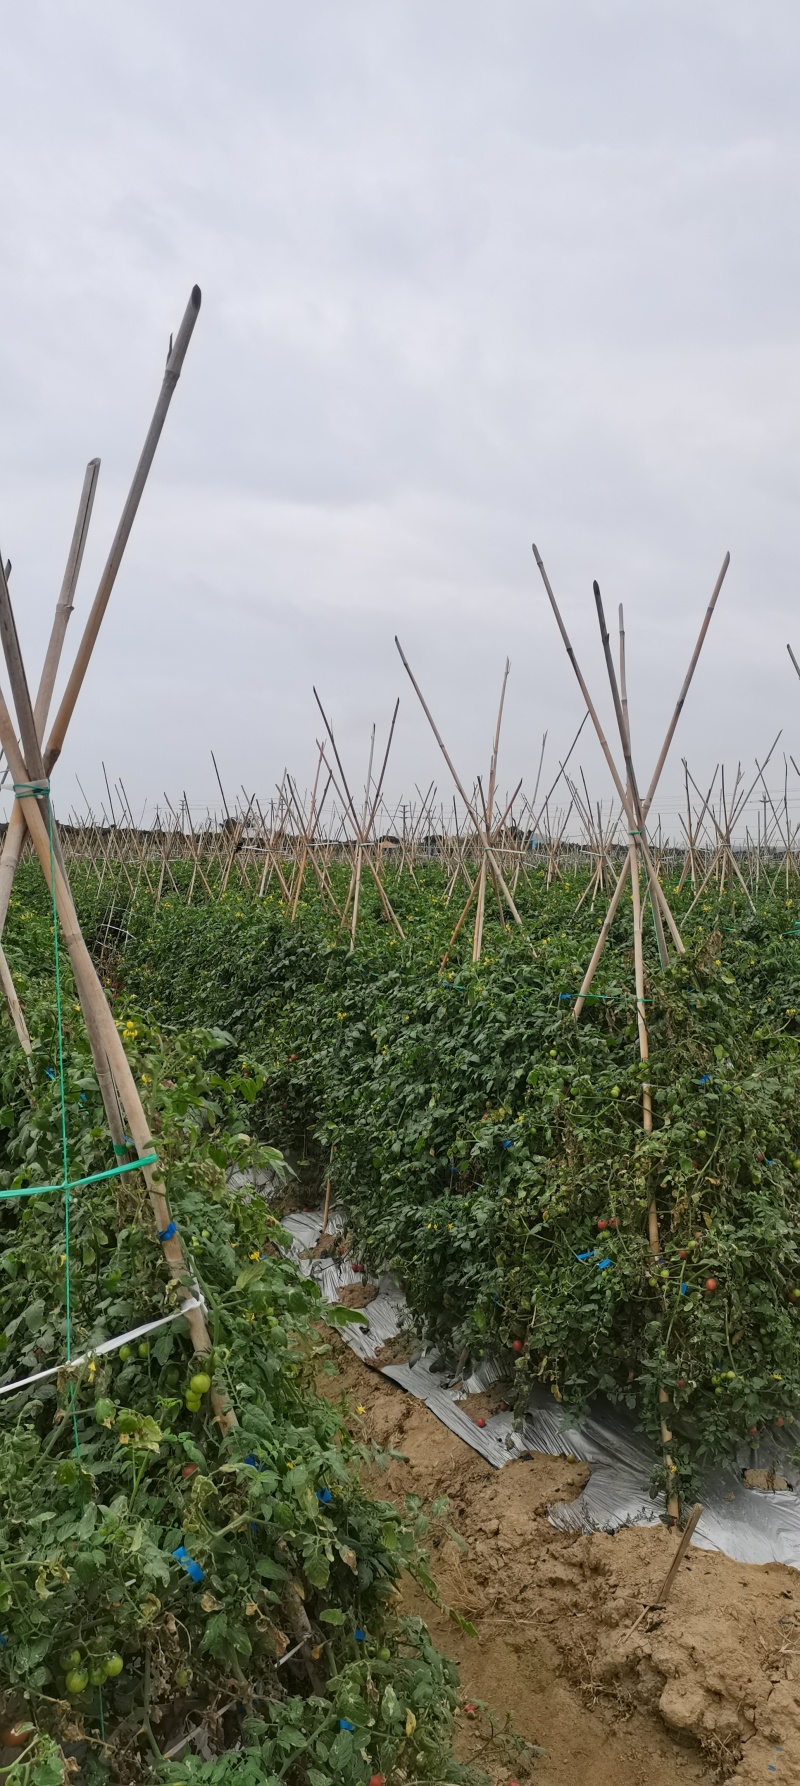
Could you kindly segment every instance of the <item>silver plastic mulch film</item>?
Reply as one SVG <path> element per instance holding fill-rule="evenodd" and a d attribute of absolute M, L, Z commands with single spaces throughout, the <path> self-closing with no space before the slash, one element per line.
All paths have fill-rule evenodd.
<path fill-rule="evenodd" d="M 574 1501 L 551 1505 L 548 1519 L 562 1530 L 613 1532 L 623 1527 L 656 1524 L 665 1516 L 664 1499 L 651 1496 L 650 1483 L 656 1458 L 647 1439 L 621 1411 L 602 1401 L 577 1420 L 556 1405 L 544 1390 L 533 1390 L 520 1428 L 505 1410 L 488 1417 L 482 1429 L 462 1410 L 466 1396 L 489 1388 L 503 1374 L 497 1361 L 486 1357 L 467 1380 L 454 1383 L 438 1365 L 437 1354 L 428 1352 L 412 1363 L 385 1363 L 380 1372 L 423 1402 L 439 1420 L 496 1468 L 533 1451 L 576 1458 L 592 1467 L 586 1486 Z M 698 1493 L 704 1509 L 692 1542 L 743 1563 L 780 1562 L 800 1569 L 800 1469 L 768 1438 L 754 1451 L 744 1446 L 735 1462 L 709 1472 Z M 315 1278 L 323 1297 L 333 1304 L 344 1287 L 365 1281 L 345 1259 L 310 1258 L 322 1232 L 322 1211 L 297 1212 L 282 1219 L 292 1238 L 292 1255 L 302 1275 Z M 364 1311 L 369 1325 L 343 1328 L 343 1337 L 360 1358 L 372 1360 L 379 1349 L 409 1325 L 404 1295 L 389 1274 L 378 1279 L 378 1294 Z M 754 1470 L 766 1482 L 786 1480 L 790 1487 L 748 1487 L 743 1476 Z M 344 1211 L 334 1209 L 329 1216 L 329 1232 L 341 1231 L 347 1223 Z"/>

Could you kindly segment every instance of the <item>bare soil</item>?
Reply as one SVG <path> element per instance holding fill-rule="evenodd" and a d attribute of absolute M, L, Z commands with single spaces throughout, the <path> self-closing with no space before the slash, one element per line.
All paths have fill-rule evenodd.
<path fill-rule="evenodd" d="M 359 1282 L 345 1287 L 338 1292 L 337 1301 L 340 1305 L 354 1309 L 362 1309 L 369 1305 L 377 1297 L 377 1290 L 375 1286 L 366 1282 Z"/>
<path fill-rule="evenodd" d="M 418 1402 L 335 1342 L 336 1378 L 322 1376 L 319 1389 L 334 1401 L 344 1396 L 349 1418 L 362 1436 L 405 1454 L 370 1481 L 374 1491 L 401 1506 L 409 1493 L 430 1504 L 446 1494 L 449 1510 L 430 1522 L 430 1561 L 443 1601 L 475 1626 L 478 1640 L 466 1635 L 409 1580 L 404 1587 L 404 1608 L 424 1617 L 438 1646 L 459 1664 L 464 1704 L 485 1702 L 498 1729 L 510 1719 L 516 1732 L 546 1753 L 509 1761 L 509 1749 L 490 1741 L 487 1717 L 459 1714 L 457 1747 L 462 1759 L 479 1757 L 497 1786 L 531 1780 L 538 1786 L 665 1786 L 716 1781 L 800 1784 L 800 1574 L 781 1565 L 745 1566 L 691 1546 L 665 1610 L 647 1613 L 676 1550 L 677 1536 L 663 1527 L 586 1535 L 557 1532 L 547 1521 L 548 1505 L 575 1497 L 587 1479 L 586 1465 L 538 1454 L 494 1471 Z"/>

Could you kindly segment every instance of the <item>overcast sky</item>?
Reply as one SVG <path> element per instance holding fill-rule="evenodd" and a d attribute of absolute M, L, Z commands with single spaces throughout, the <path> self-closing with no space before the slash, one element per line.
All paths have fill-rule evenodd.
<path fill-rule="evenodd" d="M 113 0 L 0 0 L 4 66 L 0 198 L 0 534 L 31 679 L 36 681 L 88 457 L 102 460 L 91 534 L 65 657 L 74 651 L 158 393 L 167 346 L 196 280 L 204 295 L 194 338 L 53 788 L 61 812 L 77 798 L 76 775 L 99 803 L 103 761 L 137 804 L 186 793 L 198 808 L 218 799 L 209 751 L 214 748 L 230 801 L 242 783 L 267 798 L 287 763 L 302 785 L 313 775 L 317 684 L 353 782 L 363 781 L 372 720 L 384 736 L 396 694 L 402 697 L 387 790 L 398 799 L 435 779 L 448 801 L 453 787 L 392 643 L 400 638 L 466 782 L 487 768 L 504 660 L 512 659 L 500 764 L 500 787 L 534 783 L 543 730 L 549 730 L 545 775 L 569 744 L 584 709 L 530 552 L 541 549 L 585 673 L 613 727 L 590 584 L 598 577 L 610 621 L 625 602 L 634 746 L 646 785 L 726 548 L 732 562 L 664 780 L 665 814 L 674 813 L 684 752 L 701 784 L 719 759 L 751 768 L 784 726 L 771 785 L 783 785 L 783 747 L 800 759 L 800 688 L 784 646 L 800 647 L 798 507 L 800 476 L 800 10 L 789 0 L 481 0 Z M 581 755 L 594 797 L 610 794 L 610 780 L 589 743 Z"/>

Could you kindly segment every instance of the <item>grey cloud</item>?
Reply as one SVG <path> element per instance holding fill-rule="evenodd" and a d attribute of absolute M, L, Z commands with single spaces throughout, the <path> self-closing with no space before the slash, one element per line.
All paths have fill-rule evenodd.
<path fill-rule="evenodd" d="M 168 341 L 195 278 L 205 292 L 200 321 L 59 774 L 71 800 L 75 773 L 97 793 L 101 756 L 139 804 L 185 788 L 199 805 L 215 797 L 210 745 L 231 782 L 269 788 L 287 762 L 303 781 L 313 773 L 316 679 L 353 760 L 366 761 L 369 724 L 403 699 L 389 786 L 393 797 L 447 777 L 392 646 L 399 630 L 466 778 L 485 766 L 505 652 L 513 659 L 500 776 L 533 778 L 545 726 L 554 752 L 568 746 L 582 707 L 532 564 L 531 538 L 542 548 L 593 688 L 604 688 L 590 580 L 598 575 L 610 614 L 625 601 L 635 736 L 647 778 L 725 547 L 733 562 L 665 783 L 664 814 L 674 819 L 683 750 L 706 782 L 717 758 L 753 760 L 782 724 L 797 756 L 800 691 L 784 650 L 789 635 L 800 649 L 795 538 L 798 477 L 798 16 L 791 4 L 519 0 L 488 8 L 477 0 L 338 0 L 233 0 L 32 3 L 2 9 L 6 83 L 1 127 L 0 542 L 15 562 L 12 588 L 31 669 L 42 651 L 86 458 L 101 454 L 100 486 L 74 626 L 85 612 L 149 418 Z M 581 753 L 596 796 L 611 789 L 589 739 Z"/>

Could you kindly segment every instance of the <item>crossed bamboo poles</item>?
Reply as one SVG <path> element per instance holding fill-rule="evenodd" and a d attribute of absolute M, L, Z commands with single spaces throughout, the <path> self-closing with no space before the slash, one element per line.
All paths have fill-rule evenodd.
<path fill-rule="evenodd" d="M 0 857 L 0 939 L 4 928 L 11 892 L 27 831 L 55 903 L 57 915 L 70 960 L 115 1153 L 120 1161 L 132 1153 L 141 1161 L 156 1151 L 135 1081 L 118 1030 L 82 934 L 69 887 L 58 828 L 53 817 L 49 793 L 50 776 L 62 750 L 71 719 L 80 693 L 200 309 L 201 291 L 195 286 L 168 356 L 155 411 L 56 717 L 45 744 L 45 729 L 85 543 L 99 467 L 97 459 L 88 465 L 74 532 L 35 703 L 31 699 L 3 562 L 0 555 L 0 636 L 19 733 L 19 741 L 4 694 L 0 690 L 0 739 L 17 795 Z M 161 1170 L 157 1163 L 141 1165 L 157 1231 L 171 1278 L 175 1281 L 195 1352 L 202 1355 L 210 1352 L 210 1338 L 202 1307 L 196 1306 L 187 1282 L 189 1271 L 181 1240 L 170 1217 Z M 215 1414 L 224 1429 L 236 1424 L 234 1414 L 214 1390 Z"/>
<path fill-rule="evenodd" d="M 341 783 L 339 787 L 321 746 L 321 757 L 340 796 L 344 801 L 356 834 L 356 845 L 349 886 L 341 921 L 342 928 L 350 915 L 350 953 L 354 951 L 358 924 L 363 868 L 368 867 L 376 886 L 385 918 L 391 923 L 400 939 L 405 941 L 405 934 L 383 886 L 380 875 L 372 859 L 372 848 L 375 844 L 374 827 L 393 738 L 399 705 L 397 699 L 393 713 L 381 771 L 372 795 L 372 768 L 375 739 L 375 726 L 372 730 L 369 760 L 362 813 L 359 818 L 349 787 L 333 731 L 315 687 L 313 692 L 331 744 Z"/>
<path fill-rule="evenodd" d="M 505 901 L 512 918 L 518 927 L 522 928 L 522 920 L 505 878 L 495 845 L 521 785 L 520 781 L 500 820 L 495 819 L 494 810 L 498 748 L 507 681 L 510 665 L 506 660 L 489 775 L 488 798 L 484 799 L 482 788 L 479 780 L 480 808 L 467 795 L 446 746 L 399 641 L 395 635 L 396 647 L 451 774 L 460 797 L 473 823 L 480 850 L 480 864 L 478 876 L 456 925 L 441 964 L 443 968 L 470 909 L 473 899 L 477 900 L 473 939 L 472 960 L 480 960 L 484 925 L 487 872 L 491 872 L 494 889 L 502 917 L 501 898 Z"/>
<path fill-rule="evenodd" d="M 646 821 L 731 557 L 726 552 L 646 797 L 640 798 L 633 760 L 627 693 L 624 620 L 621 605 L 619 611 L 619 682 L 615 671 L 599 585 L 595 579 L 593 590 L 603 649 L 625 768 L 624 782 L 607 741 L 573 649 L 540 554 L 534 544 L 533 553 L 560 632 L 628 822 L 629 849 L 573 1012 L 577 1020 L 603 950 L 628 875 L 632 892 L 637 1029 L 641 1062 L 645 1067 L 649 1058 L 649 1040 L 646 1022 L 640 874 L 640 860 L 645 871 L 662 965 L 667 965 L 667 947 L 660 918 L 665 917 L 677 951 L 684 954 L 682 941 L 656 872 L 646 837 Z M 662 1386 L 659 1390 L 661 1432 L 669 1484 L 676 1470 L 669 1449 L 673 1439 L 664 1414 L 669 1398 Z M 652 1254 L 658 1259 L 661 1251 L 655 1190 L 651 1190 L 648 1212 L 648 1235 Z M 642 1126 L 647 1135 L 653 1128 L 651 1088 L 648 1079 L 642 1085 Z M 671 1517 L 678 1517 L 679 1509 L 675 1491 L 668 1491 L 668 1507 Z"/>

